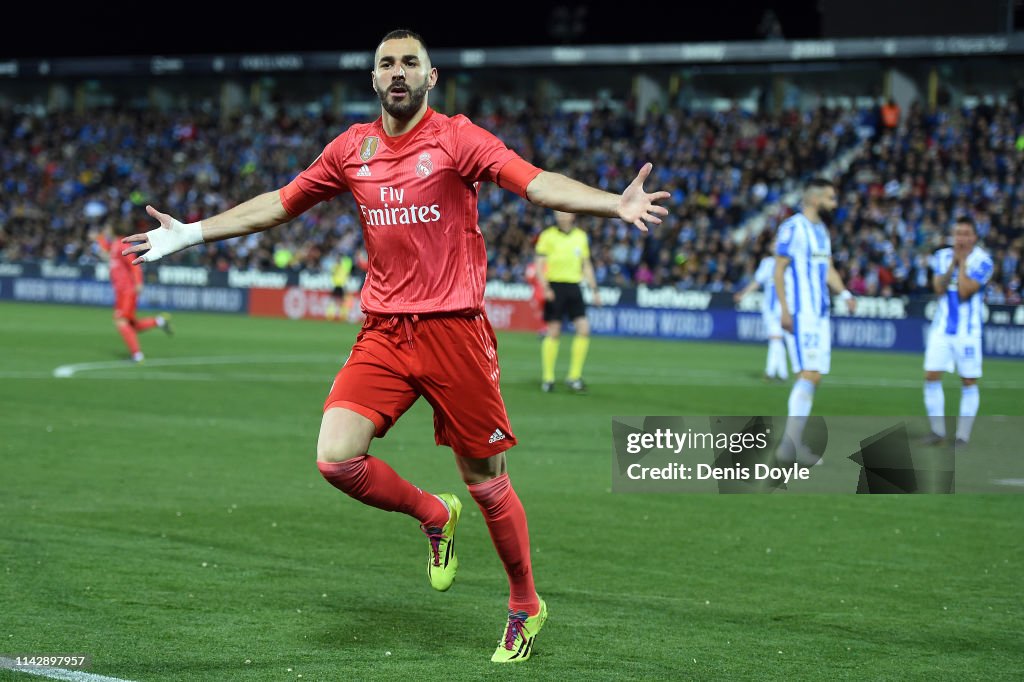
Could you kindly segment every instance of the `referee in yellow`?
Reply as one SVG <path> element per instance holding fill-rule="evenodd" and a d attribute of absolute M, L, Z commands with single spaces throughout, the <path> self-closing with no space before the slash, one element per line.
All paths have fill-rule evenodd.
<path fill-rule="evenodd" d="M 535 272 L 545 296 L 544 319 L 547 324 L 547 334 L 542 343 L 542 391 L 553 392 L 555 383 L 555 369 L 563 320 L 567 317 L 572 320 L 575 331 L 571 352 L 570 365 L 566 381 L 568 387 L 579 394 L 585 392 L 586 387 L 582 379 L 582 372 L 589 346 L 590 330 L 580 284 L 584 277 L 593 295 L 594 305 L 601 305 L 586 233 L 574 225 L 575 214 L 554 211 L 556 225 L 548 227 L 541 233 L 535 248 Z"/>
<path fill-rule="evenodd" d="M 352 257 L 342 253 L 332 268 L 331 275 L 333 287 L 331 299 L 326 307 L 325 316 L 328 320 L 336 319 L 346 321 L 352 305 L 352 296 L 348 289 L 348 282 L 353 266 Z"/>

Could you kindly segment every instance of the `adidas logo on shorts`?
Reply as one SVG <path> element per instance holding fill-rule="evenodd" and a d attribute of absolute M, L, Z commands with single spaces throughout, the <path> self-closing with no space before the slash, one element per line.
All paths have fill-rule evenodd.
<path fill-rule="evenodd" d="M 365 164 L 363 164 L 358 171 L 356 175 L 358 177 L 367 177 L 372 176 L 369 167 Z"/>
<path fill-rule="evenodd" d="M 496 429 L 494 433 L 490 437 L 488 443 L 491 444 L 506 438 L 505 434 L 499 429 Z"/>

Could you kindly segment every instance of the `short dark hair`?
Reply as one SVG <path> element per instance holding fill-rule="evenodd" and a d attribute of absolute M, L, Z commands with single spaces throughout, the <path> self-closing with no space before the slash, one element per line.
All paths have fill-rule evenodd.
<path fill-rule="evenodd" d="M 425 52 L 427 52 L 427 46 L 421 35 L 409 29 L 396 29 L 387 33 L 379 42 L 378 47 L 384 42 L 397 39 L 410 38 L 417 40 L 422 46 Z"/>
<path fill-rule="evenodd" d="M 972 230 L 977 237 L 977 233 L 978 235 L 976 223 L 969 217 L 965 215 L 962 215 L 954 220 L 954 226 L 961 224 L 968 225 Z"/>
<path fill-rule="evenodd" d="M 827 179 L 823 178 L 814 178 L 807 184 L 807 189 L 818 189 L 831 188 L 835 189 L 835 186 L 833 182 Z"/>

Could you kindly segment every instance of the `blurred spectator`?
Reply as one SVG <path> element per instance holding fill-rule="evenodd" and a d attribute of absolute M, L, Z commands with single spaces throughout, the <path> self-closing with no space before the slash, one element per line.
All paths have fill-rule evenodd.
<path fill-rule="evenodd" d="M 784 36 L 781 23 L 773 9 L 767 9 L 763 14 L 760 22 L 757 28 L 758 35 L 765 40 L 784 40 Z"/>
<path fill-rule="evenodd" d="M 650 186 L 671 192 L 671 215 L 645 235 L 613 220 L 582 218 L 579 225 L 590 233 L 595 272 L 600 285 L 644 285 L 735 292 L 750 278 L 750 267 L 766 253 L 774 228 L 798 206 L 782 206 L 781 199 L 846 151 L 854 152 L 849 167 L 836 179 L 841 201 L 832 228 L 835 264 L 856 294 L 889 295 L 930 292 L 927 254 L 944 244 L 951 221 L 960 214 L 971 215 L 996 266 L 990 288 L 992 300 L 1020 301 L 1024 215 L 1020 140 L 1024 138 L 1024 119 L 1017 103 L 964 110 L 941 108 L 931 114 L 913 104 L 902 122 L 896 106 L 896 125 L 884 114 L 891 101 L 883 107 L 875 138 L 864 143 L 857 129 L 871 122 L 870 112 L 827 108 L 766 114 L 731 109 L 709 113 L 668 108 L 638 124 L 629 112 L 542 113 L 529 106 L 469 113 L 475 121 L 499 135 L 527 159 L 612 191 L 621 191 L 643 161 L 655 163 Z M 10 132 L 0 151 L 0 259 L 89 264 L 99 259 L 87 233 L 109 219 L 130 220 L 139 231 L 153 227 L 142 208 L 150 202 L 189 222 L 229 208 L 228 196 L 251 196 L 286 184 L 352 119 L 324 114 L 289 115 L 273 107 L 250 110 L 222 121 L 211 104 L 199 102 L 191 109 L 174 113 L 112 109 L 42 115 L 0 111 L 0 129 Z M 328 202 L 275 230 L 174 254 L 168 262 L 218 269 L 328 270 L 342 255 L 362 252 L 360 217 L 347 202 Z M 480 227 L 485 237 L 491 278 L 523 282 L 535 235 L 551 220 L 543 211 L 488 183 L 480 187 Z M 768 215 L 765 230 L 737 240 L 737 228 L 758 215 Z"/>
<path fill-rule="evenodd" d="M 899 127 L 901 111 L 897 103 L 891 97 L 885 104 L 881 106 L 881 116 L 882 126 L 888 130 L 894 130 Z"/>

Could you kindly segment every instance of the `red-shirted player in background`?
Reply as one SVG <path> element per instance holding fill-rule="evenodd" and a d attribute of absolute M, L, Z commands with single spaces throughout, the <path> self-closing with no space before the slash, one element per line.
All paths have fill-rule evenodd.
<path fill-rule="evenodd" d="M 547 322 L 543 320 L 544 306 L 546 299 L 545 291 L 540 279 L 537 275 L 537 267 L 535 259 L 531 258 L 526 267 L 524 273 L 524 277 L 526 281 L 533 289 L 533 295 L 530 303 L 532 308 L 536 314 L 537 328 L 538 336 L 542 338 L 547 334 Z M 531 246 L 535 248 L 540 235 L 536 235 L 531 241 Z"/>
<path fill-rule="evenodd" d="M 123 245 L 115 236 L 112 228 L 108 226 L 94 238 L 100 248 L 100 257 L 109 263 L 109 273 L 115 296 L 113 319 L 115 327 L 124 340 L 133 362 L 142 362 L 144 357 L 138 341 L 137 334 L 156 327 L 162 328 L 169 336 L 173 333 L 169 320 L 169 315 L 163 314 L 153 317 L 140 317 L 136 315 L 138 297 L 143 288 L 143 277 L 142 268 L 132 264 L 133 255 L 122 255 Z"/>
<path fill-rule="evenodd" d="M 487 266 L 484 239 L 477 225 L 477 181 L 492 181 L 542 207 L 624 220 L 642 230 L 669 211 L 653 203 L 670 197 L 667 192 L 645 193 L 642 184 L 652 168 L 647 163 L 622 195 L 608 193 L 530 165 L 494 136 L 461 116 L 448 117 L 429 108 L 427 94 L 438 80 L 421 37 L 401 29 L 387 34 L 376 49 L 372 83 L 382 103 L 382 116 L 373 123 L 354 125 L 330 142 L 319 157 L 286 187 L 263 194 L 209 219 L 186 225 L 147 206 L 161 227 L 125 238 L 138 262 L 151 261 L 191 245 L 253 233 L 288 221 L 321 202 L 350 191 L 360 211 L 369 265 L 360 299 L 366 320 L 347 362 L 340 370 L 326 400 L 317 449 L 318 469 L 331 484 L 365 504 L 417 518 L 429 541 L 428 576 L 434 589 L 448 590 L 458 569 L 453 538 L 462 505 L 453 494 L 430 495 L 402 478 L 382 460 L 367 454 L 373 437 L 381 437 L 421 395 L 434 407 L 435 442 L 452 447 L 459 471 L 486 522 L 511 586 L 506 629 L 492 658 L 495 662 L 526 661 L 548 609 L 534 589 L 526 515 L 508 477 L 505 451 L 516 444 L 500 392 L 495 336 L 484 314 L 483 299 Z"/>

